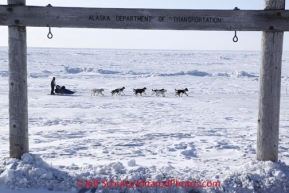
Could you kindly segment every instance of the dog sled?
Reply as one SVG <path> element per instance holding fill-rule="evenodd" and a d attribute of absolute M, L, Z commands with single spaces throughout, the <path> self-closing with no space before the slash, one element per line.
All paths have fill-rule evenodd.
<path fill-rule="evenodd" d="M 56 94 L 74 94 L 75 92 L 65 88 L 65 86 L 61 86 L 57 85 L 55 91 Z"/>

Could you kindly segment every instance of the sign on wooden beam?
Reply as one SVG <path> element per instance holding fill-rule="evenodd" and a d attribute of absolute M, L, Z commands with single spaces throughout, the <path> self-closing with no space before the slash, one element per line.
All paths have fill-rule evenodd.
<path fill-rule="evenodd" d="M 99 28 L 122 29 L 137 29 L 172 30 L 200 30 L 235 31 L 289 31 L 289 11 L 285 10 L 192 10 L 160 9 L 133 9 L 111 8 L 80 8 L 58 7 L 15 6 L 8 5 L 0 5 L 0 25 L 13 26 L 11 25 L 21 26 L 44 27 L 48 26 L 53 27 L 82 28 Z"/>

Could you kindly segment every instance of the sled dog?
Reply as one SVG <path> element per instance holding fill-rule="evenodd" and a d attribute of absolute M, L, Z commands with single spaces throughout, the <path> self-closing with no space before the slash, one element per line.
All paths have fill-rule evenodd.
<path fill-rule="evenodd" d="M 101 95 L 105 95 L 102 93 L 104 90 L 103 88 L 100 89 L 92 89 L 91 92 L 91 97 L 93 94 L 93 96 L 101 94 Z"/>
<path fill-rule="evenodd" d="M 144 94 L 146 95 L 145 91 L 146 89 L 146 87 L 145 87 L 141 89 L 133 89 L 135 95 L 137 96 L 139 93 L 141 97 L 143 93 Z"/>
<path fill-rule="evenodd" d="M 164 93 L 168 90 L 164 89 L 154 89 L 156 90 L 152 89 L 152 95 L 155 94 L 156 94 L 156 96 L 162 95 L 164 98 L 165 94 Z"/>
<path fill-rule="evenodd" d="M 186 88 L 184 89 L 178 89 L 180 90 L 175 89 L 176 94 L 175 95 L 175 96 L 179 96 L 180 97 L 184 94 L 188 96 L 188 94 L 186 92 L 189 90 Z"/>
<path fill-rule="evenodd" d="M 125 88 L 126 87 L 121 87 L 123 88 L 118 88 L 111 91 L 112 96 L 115 94 L 121 95 L 122 92 L 124 96 L 125 95 L 123 91 Z"/>

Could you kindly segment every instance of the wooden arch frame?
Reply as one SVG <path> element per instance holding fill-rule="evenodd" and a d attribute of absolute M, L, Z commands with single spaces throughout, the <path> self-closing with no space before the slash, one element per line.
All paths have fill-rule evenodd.
<path fill-rule="evenodd" d="M 143 9 L 84 8 L 54 7 L 50 6 L 42 7 L 26 6 L 26 0 L 8 0 L 8 5 L 0 5 L 0 25 L 8 26 L 9 32 L 9 127 L 10 157 L 15 158 L 20 158 L 22 154 L 29 151 L 28 130 L 28 108 L 27 85 L 27 53 L 26 26 L 43 27 L 98 28 L 123 29 L 171 30 L 207 30 L 230 31 L 263 31 L 262 40 L 262 54 L 260 72 L 259 111 L 258 118 L 257 147 L 257 159 L 264 161 L 269 160 L 274 161 L 278 161 L 279 120 L 280 108 L 281 72 L 283 41 L 283 31 L 289 31 L 289 11 L 285 10 L 285 0 L 264 0 L 265 3 L 264 10 L 185 10 Z"/>

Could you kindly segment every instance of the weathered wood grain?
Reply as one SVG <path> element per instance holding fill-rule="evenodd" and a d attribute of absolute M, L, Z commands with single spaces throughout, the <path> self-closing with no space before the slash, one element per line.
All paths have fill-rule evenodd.
<path fill-rule="evenodd" d="M 7 0 L 7 3 L 10 5 L 25 5 L 26 4 L 26 0 Z"/>
<path fill-rule="evenodd" d="M 263 32 L 262 37 L 262 51 L 260 71 L 260 81 L 259 104 L 258 124 L 257 141 L 257 159 L 263 161 L 278 161 L 278 151 L 279 129 L 280 100 L 281 82 L 282 53 L 283 45 L 283 32 Z M 285 0 L 265 0 L 265 9 L 285 9 Z"/>
<path fill-rule="evenodd" d="M 44 27 L 50 26 L 53 27 L 80 28 L 100 28 L 123 29 L 139 29 L 162 30 L 206 30 L 229 31 L 289 31 L 289 10 L 187 10 L 165 9 L 133 9 L 111 8 L 97 8 L 47 7 L 25 6 L 0 5 L 0 25 L 14 25 L 21 26 Z"/>
<path fill-rule="evenodd" d="M 15 158 L 21 158 L 22 154 L 29 151 L 28 132 L 28 107 L 27 84 L 27 54 L 26 31 L 26 27 L 14 26 L 8 26 L 9 36 L 9 130 L 10 152 L 10 157 Z M 21 4 L 25 3 L 25 0 L 8 0 L 8 3 L 17 3 Z"/>

